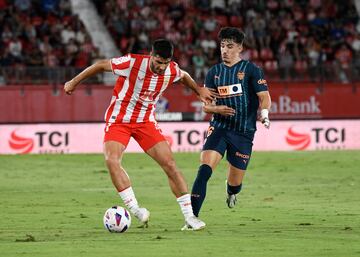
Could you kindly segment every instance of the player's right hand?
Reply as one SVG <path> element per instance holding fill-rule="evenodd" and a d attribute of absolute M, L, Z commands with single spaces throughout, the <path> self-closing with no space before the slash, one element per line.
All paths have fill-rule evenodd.
<path fill-rule="evenodd" d="M 206 104 L 210 104 L 217 96 L 216 91 L 215 93 L 212 89 L 204 87 L 201 87 L 197 89 L 199 94 L 198 96 L 201 101 Z"/>
<path fill-rule="evenodd" d="M 71 95 L 75 89 L 76 85 L 73 81 L 74 80 L 69 80 L 71 81 L 66 82 L 64 86 L 64 91 L 66 94 Z"/>
<path fill-rule="evenodd" d="M 217 113 L 224 116 L 231 116 L 235 115 L 235 109 L 232 108 L 225 105 L 218 105 L 220 106 L 216 106 L 216 113 Z"/>

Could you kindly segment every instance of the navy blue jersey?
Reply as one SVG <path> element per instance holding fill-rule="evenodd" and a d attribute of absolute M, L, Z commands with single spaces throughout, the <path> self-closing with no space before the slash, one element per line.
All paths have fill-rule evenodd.
<path fill-rule="evenodd" d="M 217 89 L 220 96 L 216 101 L 216 105 L 226 105 L 236 110 L 235 116 L 223 116 L 218 114 L 214 114 L 210 124 L 215 127 L 236 131 L 245 134 L 254 134 L 256 130 L 257 111 L 259 106 L 259 101 L 256 92 L 267 91 L 268 89 L 267 84 L 262 70 L 252 62 L 246 60 L 242 60 L 231 67 L 226 66 L 224 63 L 220 63 L 213 66 L 208 73 L 205 80 L 205 86 L 211 88 Z"/>

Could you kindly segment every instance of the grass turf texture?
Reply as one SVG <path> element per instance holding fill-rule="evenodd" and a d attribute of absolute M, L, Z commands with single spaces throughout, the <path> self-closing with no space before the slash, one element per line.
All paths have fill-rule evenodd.
<path fill-rule="evenodd" d="M 360 177 L 360 151 L 326 151 L 322 152 L 270 152 L 266 153 L 254 152 L 237 205 L 234 209 L 228 209 L 225 203 L 225 192 L 226 162 L 222 161 L 209 182 L 207 198 L 200 216 L 208 224 L 205 230 L 196 232 L 188 231 L 182 232 L 183 219 L 179 207 L 169 189 L 166 177 L 157 165 L 144 154 L 125 154 L 124 165 L 132 179 L 134 189 L 140 203 L 151 211 L 151 221 L 148 229 L 137 228 L 138 223 L 134 218 L 130 230 L 123 234 L 113 234 L 104 229 L 102 219 L 106 209 L 114 205 L 122 205 L 112 185 L 101 155 L 40 155 L 0 156 L 0 256 L 58 257 L 69 256 L 158 256 L 262 256 L 325 256 L 343 257 L 360 256 Z M 190 186 L 196 176 L 199 154 L 195 153 L 174 155 Z"/>

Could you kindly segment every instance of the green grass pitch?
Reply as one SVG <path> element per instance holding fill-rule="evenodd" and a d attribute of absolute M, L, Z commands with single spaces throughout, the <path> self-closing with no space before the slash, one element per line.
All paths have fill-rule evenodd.
<path fill-rule="evenodd" d="M 134 189 L 140 204 L 151 211 L 151 220 L 149 228 L 141 229 L 134 217 L 132 227 L 125 234 L 113 234 L 104 229 L 102 220 L 105 210 L 114 205 L 123 205 L 112 185 L 101 155 L 38 155 L 0 156 L 0 257 L 77 257 L 124 256 L 128 257 L 227 256 L 275 256 L 302 256 L 350 257 L 360 256 L 360 151 L 321 151 L 315 152 L 254 152 L 236 208 L 228 209 L 225 203 L 225 190 L 226 164 L 223 160 L 209 181 L 207 198 L 200 216 L 208 224 L 204 231 L 179 231 L 184 222 L 180 209 L 171 193 L 165 176 L 157 164 L 144 154 L 126 154 L 123 163 L 132 179 Z M 175 155 L 179 167 L 185 175 L 189 185 L 193 182 L 199 162 L 199 153 L 182 153 Z"/>

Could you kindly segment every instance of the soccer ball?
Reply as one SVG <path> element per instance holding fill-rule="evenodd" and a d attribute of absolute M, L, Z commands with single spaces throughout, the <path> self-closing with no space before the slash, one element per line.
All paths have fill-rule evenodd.
<path fill-rule="evenodd" d="M 103 219 L 104 227 L 110 232 L 122 233 L 126 231 L 130 228 L 131 222 L 131 218 L 130 213 L 124 208 L 119 206 L 115 206 L 113 207 L 108 209 L 105 213 Z"/>

